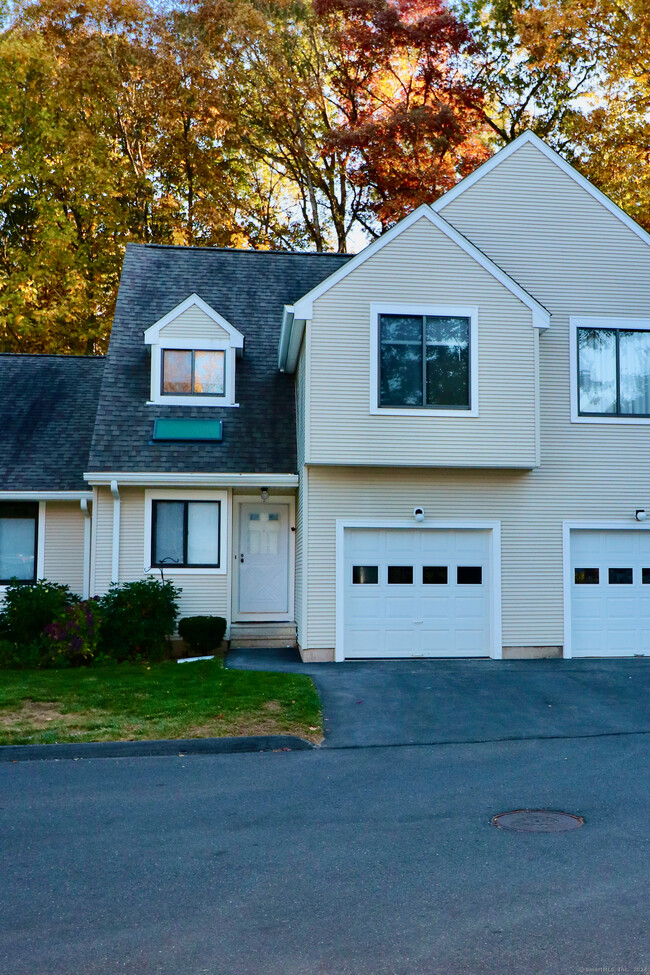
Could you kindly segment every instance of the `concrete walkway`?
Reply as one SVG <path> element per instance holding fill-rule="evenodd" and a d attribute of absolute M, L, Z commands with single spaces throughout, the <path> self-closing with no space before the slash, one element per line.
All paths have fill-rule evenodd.
<path fill-rule="evenodd" d="M 313 678 L 323 701 L 326 748 L 580 737 L 650 732 L 650 658 L 500 661 L 463 659 L 425 660 L 384 660 L 330 664 L 303 664 L 295 650 L 234 650 L 227 656 L 226 667 L 304 673 Z"/>

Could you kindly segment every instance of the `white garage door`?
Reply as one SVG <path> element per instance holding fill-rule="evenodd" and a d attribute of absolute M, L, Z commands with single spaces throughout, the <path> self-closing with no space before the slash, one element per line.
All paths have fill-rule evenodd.
<path fill-rule="evenodd" d="M 354 529 L 345 529 L 344 552 L 345 587 L 344 596 L 344 657 L 350 658 L 403 657 L 453 657 L 490 656 L 490 593 L 491 587 L 490 532 L 486 530 L 408 529 Z"/>
<path fill-rule="evenodd" d="M 650 531 L 644 530 L 635 531 L 573 530 L 571 534 L 572 648 L 573 656 L 627 656 L 635 654 L 650 654 Z"/>

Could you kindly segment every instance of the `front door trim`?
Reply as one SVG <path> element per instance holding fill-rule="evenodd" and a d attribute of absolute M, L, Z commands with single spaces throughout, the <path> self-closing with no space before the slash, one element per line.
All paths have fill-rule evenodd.
<path fill-rule="evenodd" d="M 336 524 L 336 636 L 335 659 L 338 663 L 345 660 L 344 634 L 345 630 L 344 605 L 345 589 L 345 566 L 344 559 L 345 533 L 346 529 L 364 528 L 418 530 L 453 529 L 481 529 L 490 531 L 492 570 L 492 591 L 490 599 L 490 658 L 495 659 L 502 659 L 501 565 L 501 522 L 476 520 L 460 521 L 430 521 L 414 523 L 413 520 L 357 520 L 337 519 Z"/>
<path fill-rule="evenodd" d="M 263 502 L 258 495 L 233 495 L 233 515 L 231 561 L 232 571 L 231 604 L 232 622 L 293 622 L 295 618 L 294 596 L 295 582 L 295 495 L 276 495 L 272 492 L 267 502 Z M 288 543 L 288 613 L 275 613 L 257 614 L 253 617 L 249 614 L 239 613 L 239 548 L 240 540 L 241 508 L 242 504 L 258 504 L 262 507 L 265 503 L 274 504 L 289 504 Z"/>

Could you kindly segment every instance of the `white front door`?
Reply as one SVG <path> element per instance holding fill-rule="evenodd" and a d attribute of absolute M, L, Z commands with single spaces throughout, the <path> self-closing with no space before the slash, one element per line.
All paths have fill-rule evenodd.
<path fill-rule="evenodd" d="M 287 618 L 290 608 L 289 579 L 289 503 L 241 503 L 239 519 L 239 546 L 236 555 L 238 569 L 236 615 L 238 619 L 262 620 Z"/>
<path fill-rule="evenodd" d="M 455 657 L 490 656 L 490 597 L 492 586 L 491 533 L 487 530 L 349 528 L 345 530 L 344 652 L 345 658 L 416 657 Z"/>

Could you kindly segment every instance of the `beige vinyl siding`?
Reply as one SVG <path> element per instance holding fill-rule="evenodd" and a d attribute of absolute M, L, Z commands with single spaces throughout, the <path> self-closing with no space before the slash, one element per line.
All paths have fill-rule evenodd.
<path fill-rule="evenodd" d="M 166 341 L 179 339 L 188 342 L 188 348 L 199 348 L 202 341 L 215 340 L 230 340 L 228 332 L 215 322 L 201 309 L 197 306 L 192 306 L 160 331 L 160 343 L 163 347 Z"/>
<path fill-rule="evenodd" d="M 45 530 L 43 576 L 50 581 L 68 585 L 73 592 L 82 595 L 84 587 L 84 529 L 85 519 L 78 500 L 73 502 L 47 502 L 45 508 Z"/>
<path fill-rule="evenodd" d="M 442 466 L 531 467 L 537 464 L 535 338 L 531 311 L 464 251 L 423 217 L 314 302 L 310 334 L 311 350 L 309 368 L 310 393 L 308 458 L 311 463 L 336 464 L 377 464 Z M 371 415 L 370 410 L 370 329 L 371 303 L 478 306 L 479 312 L 479 416 L 415 416 Z"/>
<path fill-rule="evenodd" d="M 502 588 L 503 642 L 504 646 L 560 646 L 563 642 L 563 581 L 562 520 L 617 521 L 624 528 L 634 524 L 634 511 L 648 496 L 647 467 L 633 467 L 630 456 L 625 456 L 626 472 L 624 478 L 614 465 L 607 471 L 599 467 L 597 484 L 591 469 L 585 467 L 568 476 L 560 472 L 548 474 L 543 467 L 530 472 L 500 471 L 309 467 L 308 584 L 309 650 L 335 647 L 335 520 L 403 520 L 417 528 L 411 514 L 416 505 L 424 506 L 427 524 L 434 521 L 500 520 L 502 528 Z"/>
<path fill-rule="evenodd" d="M 145 560 L 144 516 L 145 512 L 145 492 L 143 488 L 130 488 L 120 487 L 121 510 L 119 583 L 150 577 L 149 560 Z M 182 590 L 179 602 L 181 616 L 210 614 L 230 617 L 228 601 L 229 597 L 228 578 L 227 574 L 175 574 L 166 568 L 164 578 L 171 581 Z M 112 550 L 113 501 L 109 491 L 100 488 L 98 492 L 98 512 L 95 586 L 97 594 L 105 592 L 110 586 Z M 160 572 L 154 571 L 154 576 L 160 579 Z"/>

